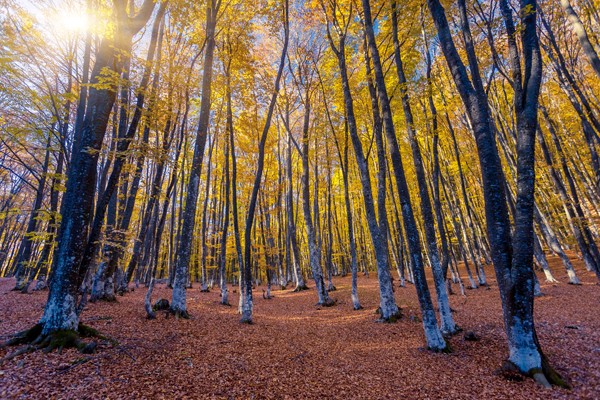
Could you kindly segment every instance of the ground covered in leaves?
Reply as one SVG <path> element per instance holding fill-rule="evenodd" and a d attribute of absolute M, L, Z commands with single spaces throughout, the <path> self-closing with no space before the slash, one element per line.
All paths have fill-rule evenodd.
<path fill-rule="evenodd" d="M 261 287 L 256 289 L 254 325 L 240 324 L 236 308 L 219 305 L 219 292 L 201 293 L 198 286 L 188 291 L 189 320 L 177 320 L 159 312 L 157 320 L 147 320 L 143 304 L 146 290 L 142 287 L 118 299 L 118 303 L 89 304 L 81 317 L 83 322 L 116 340 L 118 344 L 100 343 L 96 354 L 84 355 L 73 349 L 47 354 L 36 352 L 21 355 L 0 364 L 0 399 L 58 398 L 71 399 L 121 398 L 310 399 L 340 398 L 497 399 L 600 398 L 600 290 L 593 275 L 581 269 L 581 263 L 575 263 L 583 285 L 545 284 L 540 273 L 544 295 L 536 300 L 536 316 L 539 336 L 546 353 L 553 365 L 574 387 L 570 391 L 562 389 L 544 390 L 529 379 L 522 381 L 510 380 L 497 372 L 506 353 L 498 291 L 489 268 L 491 289 L 467 290 L 467 297 L 450 296 L 457 323 L 467 332 L 474 332 L 479 341 L 467 341 L 463 333 L 451 338 L 452 354 L 434 354 L 423 349 L 424 341 L 414 287 L 396 288 L 396 298 L 403 311 L 403 318 L 395 324 L 375 323 L 378 294 L 376 276 L 359 278 L 359 294 L 364 310 L 352 311 L 349 277 L 333 280 L 338 290 L 332 293 L 338 304 L 331 308 L 317 308 L 315 289 L 298 293 L 275 290 L 273 300 L 263 300 Z M 11 279 L 0 279 L 0 340 L 5 341 L 12 333 L 31 327 L 41 316 L 47 291 L 27 295 L 10 291 L 15 282 Z M 556 260 L 552 260 L 556 278 L 567 283 L 567 277 Z M 154 297 L 170 298 L 170 291 L 162 285 L 156 285 Z M 0 349 L 0 359 L 16 349 Z M 237 294 L 230 288 L 232 304 L 237 303 Z"/>

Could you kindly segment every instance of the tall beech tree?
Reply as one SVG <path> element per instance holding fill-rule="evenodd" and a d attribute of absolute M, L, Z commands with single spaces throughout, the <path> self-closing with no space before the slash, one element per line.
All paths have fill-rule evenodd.
<path fill-rule="evenodd" d="M 316 75 L 314 64 L 319 55 L 321 51 L 317 44 L 311 41 L 307 43 L 300 43 L 301 37 L 296 44 L 296 52 L 294 60 L 296 65 L 295 71 L 290 64 L 290 71 L 304 110 L 302 120 L 302 133 L 301 142 L 297 149 L 300 154 L 302 167 L 301 180 L 301 194 L 302 208 L 306 230 L 308 244 L 310 265 L 317 292 L 319 305 L 330 306 L 334 304 L 333 300 L 329 297 L 328 291 L 324 281 L 322 263 L 322 243 L 319 237 L 319 220 L 318 207 L 314 207 L 311 212 L 310 167 L 309 150 L 311 127 L 312 104 L 316 91 Z M 313 160 L 315 171 L 314 178 L 315 182 L 314 199 L 318 198 L 317 182 L 319 177 L 317 172 L 318 160 Z M 317 47 L 308 50 L 305 46 Z M 291 139 L 292 132 L 288 131 Z M 315 145 L 315 153 L 317 149 Z"/>
<path fill-rule="evenodd" d="M 537 126 L 538 99 L 541 81 L 541 57 L 536 26 L 536 0 L 524 0 L 520 2 L 521 36 L 522 54 L 518 49 L 512 12 L 505 0 L 500 3 L 508 40 L 512 84 L 514 92 L 514 110 L 518 127 L 517 160 L 517 198 L 514 231 L 512 236 L 506 196 L 503 185 L 505 181 L 495 140 L 495 128 L 492 123 L 487 96 L 482 80 L 471 34 L 464 0 L 459 0 L 461 23 L 470 70 L 470 78 L 455 45 L 444 9 L 438 0 L 428 0 L 428 6 L 437 29 L 442 49 L 458 91 L 465 106 L 475 135 L 482 173 L 488 236 L 501 297 L 509 350 L 509 363 L 519 372 L 532 376 L 544 385 L 565 383 L 550 366 L 541 349 L 535 329 L 533 313 L 533 253 L 534 163 L 535 137 Z"/>
<path fill-rule="evenodd" d="M 59 332 L 65 331 L 76 332 L 79 328 L 79 316 L 81 311 L 79 299 L 79 289 L 86 271 L 81 264 L 85 252 L 93 208 L 96 185 L 96 171 L 99 155 L 116 95 L 115 86 L 100 84 L 103 76 L 109 72 L 118 73 L 117 54 L 122 49 L 126 50 L 133 37 L 144 27 L 151 15 L 154 8 L 154 1 L 146 0 L 138 12 L 134 17 L 128 17 L 126 10 L 126 1 L 115 0 L 113 4 L 113 12 L 116 23 L 116 29 L 112 37 L 108 36 L 103 39 L 98 50 L 94 67 L 90 76 L 91 85 L 89 91 L 86 112 L 80 131 L 75 134 L 81 141 L 73 153 L 67 179 L 67 184 L 61 207 L 62 220 L 57 237 L 58 244 L 54 257 L 47 304 L 40 322 L 27 333 L 20 336 L 20 340 L 30 340 L 53 347 L 60 344 Z"/>
<path fill-rule="evenodd" d="M 392 26 L 392 37 L 394 45 L 394 57 L 400 88 L 401 100 L 405 118 L 407 135 L 412 149 L 414 166 L 416 172 L 421 204 L 421 211 L 428 250 L 428 254 L 432 268 L 441 320 L 441 331 L 447 334 L 453 334 L 458 330 L 451 313 L 441 260 L 438 252 L 434 218 L 420 147 L 416 135 L 413 114 L 407 87 L 408 83 L 405 74 L 401 54 L 400 44 L 398 36 L 398 15 L 396 3 L 392 0 L 391 4 Z"/>
<path fill-rule="evenodd" d="M 170 305 L 171 311 L 176 315 L 185 318 L 189 317 L 186 301 L 186 292 L 189 276 L 189 269 L 192 247 L 192 241 L 187 239 L 192 238 L 196 220 L 196 213 L 202 163 L 208 134 L 211 105 L 212 81 L 214 54 L 216 43 L 216 27 L 222 0 L 211 0 L 207 2 L 206 15 L 206 44 L 204 58 L 202 85 L 202 94 L 200 108 L 200 114 L 192 162 L 190 168 L 190 173 L 183 216 L 182 229 L 178 249 L 178 256 L 173 285 L 172 301 Z"/>
<path fill-rule="evenodd" d="M 344 15 L 340 21 L 337 14 L 338 10 L 335 3 L 332 10 L 328 10 L 327 6 L 322 2 L 320 2 L 327 19 L 331 18 L 331 25 L 338 34 L 337 41 L 334 41 L 328 20 L 327 30 L 330 46 L 337 59 L 344 96 L 344 108 L 346 120 L 359 170 L 364 204 L 372 240 L 375 251 L 380 289 L 380 314 L 383 321 L 393 322 L 399 317 L 400 312 L 393 295 L 391 278 L 388 265 L 387 218 L 385 211 L 385 156 L 383 150 L 381 121 L 379 117 L 379 109 L 376 98 L 372 96 L 374 117 L 376 121 L 373 128 L 377 143 L 379 164 L 380 168 L 378 178 L 378 199 L 379 213 L 376 212 L 372 190 L 369 170 L 363 146 L 359 137 L 346 63 L 346 36 L 353 9 L 350 5 L 348 16 Z M 359 305 L 358 300 L 353 298 L 356 310 Z M 353 281 L 356 274 L 353 264 Z"/>
<path fill-rule="evenodd" d="M 446 349 L 446 343 L 438 326 L 436 317 L 426 279 L 419 235 L 415 217 L 411 202 L 410 195 L 398 142 L 393 121 L 389 98 L 386 87 L 382 63 L 376 43 L 370 4 L 369 0 L 363 0 L 364 24 L 369 52 L 373 62 L 376 89 L 381 108 L 381 112 L 396 183 L 398 194 L 400 198 L 401 207 L 415 281 L 427 344 L 430 349 L 440 351 Z"/>
<path fill-rule="evenodd" d="M 126 153 L 138 129 L 146 96 L 145 92 L 149 83 L 159 34 L 159 28 L 166 10 L 168 2 L 164 1 L 159 8 L 152 29 L 147 60 L 147 65 L 142 76 L 136 102 L 134 114 L 129 127 L 125 128 L 126 122 L 119 123 L 120 131 L 117 140 L 116 155 L 112 171 L 107 183 L 97 204 L 87 247 L 82 263 L 83 268 L 89 268 L 89 264 L 96 253 L 100 242 L 99 240 L 107 209 L 112 201 L 112 207 L 116 212 L 116 192 L 121 176 L 121 172 L 126 162 Z M 109 244 L 108 254 L 109 260 L 100 271 L 95 281 L 96 290 L 92 290 L 91 300 L 103 299 L 114 300 L 114 286 L 113 276 L 118 266 L 117 247 Z M 112 234 L 116 221 L 113 221 L 112 227 L 109 223 L 108 234 Z M 156 83 L 158 79 L 158 73 L 156 73 L 153 88 L 156 92 Z M 114 235 L 110 239 L 118 242 L 118 235 Z M 121 117 L 126 121 L 127 117 L 121 112 Z M 168 123 L 165 131 L 169 131 Z M 157 65 L 160 61 L 160 56 Z"/>
<path fill-rule="evenodd" d="M 241 322 L 249 324 L 253 322 L 252 317 L 253 307 L 252 286 L 251 253 L 252 247 L 251 236 L 255 215 L 257 202 L 264 168 L 265 148 L 267 137 L 270 127 L 272 118 L 276 104 L 286 59 L 289 41 L 289 4 L 288 0 L 284 0 L 283 5 L 283 18 L 284 38 L 282 50 L 274 87 L 268 107 L 266 118 L 258 146 L 259 154 L 256 173 L 249 203 L 245 226 L 244 247 L 243 272 L 243 280 L 241 287 L 243 298 L 241 306 Z"/>

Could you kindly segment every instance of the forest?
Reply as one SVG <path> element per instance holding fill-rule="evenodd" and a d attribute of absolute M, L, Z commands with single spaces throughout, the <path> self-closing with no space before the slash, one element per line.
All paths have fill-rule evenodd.
<path fill-rule="evenodd" d="M 389 398 L 442 399 L 509 398 L 600 398 L 600 0 L 587 0 L 0 0 L 0 398 L 174 398 L 257 399 Z"/>

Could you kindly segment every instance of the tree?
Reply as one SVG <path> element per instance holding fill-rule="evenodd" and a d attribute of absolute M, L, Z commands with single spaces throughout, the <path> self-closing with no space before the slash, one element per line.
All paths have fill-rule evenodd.
<path fill-rule="evenodd" d="M 241 267 L 244 271 L 242 284 L 243 302 L 241 306 L 242 316 L 240 322 L 250 324 L 252 323 L 252 312 L 253 308 L 252 287 L 251 254 L 251 234 L 254 221 L 257 202 L 263 173 L 266 141 L 279 91 L 281 78 L 283 73 L 289 40 L 289 5 L 288 0 L 285 0 L 283 6 L 284 41 L 281 53 L 280 61 L 274 87 L 269 105 L 265 122 L 258 146 L 259 152 L 259 158 L 246 218 L 244 242 L 244 259 Z"/>
<path fill-rule="evenodd" d="M 117 28 L 113 38 L 106 37 L 102 40 L 91 75 L 91 86 L 87 103 L 86 114 L 81 127 L 81 132 L 75 135 L 82 140 L 73 153 L 68 174 L 66 190 L 61 208 L 62 222 L 57 236 L 58 244 L 53 263 L 49 295 L 42 318 L 38 324 L 27 333 L 19 336 L 18 340 L 28 340 L 52 348 L 66 344 L 61 340 L 62 332 L 76 332 L 79 328 L 79 315 L 82 310 L 78 301 L 79 295 L 78 291 L 86 271 L 81 264 L 84 254 L 96 187 L 96 171 L 99 151 L 102 147 L 103 140 L 116 93 L 113 85 L 102 84 L 102 78 L 115 72 L 114 67 L 117 54 L 145 25 L 155 7 L 153 1 L 146 0 L 134 18 L 127 17 L 125 1 L 114 1 L 113 10 L 117 23 Z M 77 344 L 71 340 L 70 345 Z"/>
<path fill-rule="evenodd" d="M 413 210 L 401 155 L 392 118 L 391 108 L 378 49 L 376 43 L 370 4 L 369 0 L 363 0 L 364 23 L 368 47 L 373 63 L 377 93 L 381 108 L 382 117 L 389 149 L 402 211 L 410 255 L 413 262 L 412 267 L 422 315 L 425 334 L 428 347 L 435 351 L 441 351 L 446 349 L 446 343 L 438 326 L 436 317 L 426 279 L 421 251 L 420 239 Z"/>
<path fill-rule="evenodd" d="M 573 30 L 576 34 L 581 46 L 589 60 L 595 73 L 600 77 L 600 59 L 596 50 L 591 43 L 585 28 L 579 16 L 573 8 L 569 0 L 560 0 L 561 5 L 571 25 Z"/>
<path fill-rule="evenodd" d="M 219 10 L 221 6 L 221 0 L 210 0 L 207 5 L 206 18 L 206 45 L 204 63 L 204 73 L 202 81 L 202 95 L 199 121 L 194 150 L 194 154 L 190 170 L 190 174 L 183 217 L 181 237 L 185 239 L 179 241 L 178 255 L 172 294 L 171 312 L 180 317 L 189 318 L 186 302 L 186 289 L 189 276 L 189 266 L 191 255 L 191 241 L 184 238 L 192 238 L 195 225 L 200 175 L 208 131 L 211 105 L 211 90 L 216 31 Z"/>
<path fill-rule="evenodd" d="M 473 127 L 476 140 L 483 180 L 488 235 L 492 249 L 492 257 L 501 295 L 505 327 L 507 333 L 509 350 L 509 361 L 517 371 L 532 376 L 543 384 L 564 384 L 559 375 L 549 366 L 538 341 L 533 318 L 533 239 L 534 149 L 538 99 L 541 80 L 541 60 L 536 25 L 536 1 L 521 1 L 521 21 L 523 28 L 521 35 L 525 72 L 521 68 L 521 58 L 518 54 L 512 13 L 505 0 L 500 3 L 508 36 L 513 89 L 515 93 L 514 111 L 518 120 L 518 172 L 517 209 L 515 217 L 515 233 L 511 236 L 505 191 L 503 185 L 505 181 L 495 140 L 495 129 L 491 123 L 488 100 L 481 78 L 466 13 L 465 0 L 459 0 L 462 30 L 464 35 L 471 74 L 470 80 L 454 43 L 444 9 L 438 0 L 428 0 L 428 6 L 436 27 L 444 55 Z"/>
<path fill-rule="evenodd" d="M 398 20 L 396 3 L 392 0 L 391 4 L 392 12 L 392 36 L 394 44 L 394 56 L 400 88 L 401 98 L 406 124 L 406 128 L 413 155 L 413 159 L 419 190 L 421 206 L 421 213 L 423 218 L 425 235 L 428 248 L 428 253 L 431 263 L 441 319 L 441 329 L 444 334 L 454 334 L 459 330 L 454 322 L 450 308 L 445 280 L 437 245 L 434 217 L 431 207 L 431 202 L 420 148 L 416 136 L 412 109 L 407 88 L 407 83 L 400 51 L 400 45 L 398 37 Z"/>

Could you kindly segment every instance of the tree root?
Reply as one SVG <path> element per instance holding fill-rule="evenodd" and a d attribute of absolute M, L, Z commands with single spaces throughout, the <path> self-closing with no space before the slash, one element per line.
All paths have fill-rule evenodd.
<path fill-rule="evenodd" d="M 381 317 L 375 321 L 377 322 L 384 323 L 395 323 L 400 319 L 402 318 L 402 314 L 400 309 L 398 309 L 398 311 L 394 314 L 393 314 L 386 318 L 382 317 Z M 374 312 L 377 314 L 381 315 L 381 307 L 380 307 Z"/>
<path fill-rule="evenodd" d="M 35 351 L 36 347 L 31 345 L 27 345 L 5 356 L 4 358 L 0 359 L 0 366 L 4 364 L 4 362 L 9 361 L 18 356 L 24 354 Z"/>
<path fill-rule="evenodd" d="M 175 316 L 175 318 L 190 319 L 190 314 L 186 311 L 188 310 L 178 310 L 171 308 L 169 309 L 169 313 Z"/>
<path fill-rule="evenodd" d="M 22 288 L 20 292 L 22 294 L 30 294 L 29 289 L 30 286 L 32 281 L 27 281 Z"/>
<path fill-rule="evenodd" d="M 19 281 L 21 282 L 17 282 L 11 291 L 19 291 L 22 293 L 27 293 L 28 288 L 30 283 L 30 281 Z"/>
<path fill-rule="evenodd" d="M 2 362 L 13 358 L 21 354 L 41 350 L 46 354 L 55 350 L 59 352 L 66 348 L 77 348 L 80 352 L 88 354 L 96 351 L 96 346 L 95 342 L 84 342 L 81 338 L 92 338 L 110 342 L 114 345 L 116 341 L 101 334 L 96 330 L 90 327 L 80 323 L 77 330 L 58 330 L 47 334 L 43 334 L 43 324 L 37 324 L 27 330 L 17 333 L 1 346 L 11 346 L 26 345 L 26 346 L 7 356 Z"/>
<path fill-rule="evenodd" d="M 161 311 L 168 310 L 170 309 L 170 305 L 168 300 L 160 298 L 153 304 L 152 309 L 154 311 Z"/>
<path fill-rule="evenodd" d="M 13 346 L 25 344 L 30 344 L 34 342 L 41 334 L 43 327 L 41 324 L 36 324 L 31 328 L 27 330 L 16 333 L 13 337 L 3 344 L 3 346 Z"/>
<path fill-rule="evenodd" d="M 500 372 L 506 379 L 516 381 L 522 381 L 524 377 L 530 377 L 537 383 L 545 388 L 550 389 L 554 386 L 557 386 L 562 388 L 571 389 L 571 387 L 562 376 L 555 371 L 549 364 L 548 361 L 544 355 L 542 355 L 542 368 L 534 368 L 526 372 L 521 371 L 515 364 L 508 360 L 504 361 Z"/>
<path fill-rule="evenodd" d="M 542 353 L 542 368 L 543 374 L 549 383 L 556 386 L 567 389 L 571 389 L 571 387 L 565 379 L 555 370 L 551 367 L 546 356 Z"/>
<path fill-rule="evenodd" d="M 156 313 L 154 312 L 150 309 L 146 309 L 147 314 L 146 315 L 146 319 L 151 320 L 157 319 L 156 318 Z"/>
<path fill-rule="evenodd" d="M 327 299 L 322 302 L 318 302 L 316 305 L 316 306 L 327 307 L 332 307 L 336 305 L 337 301 L 328 297 Z"/>
<path fill-rule="evenodd" d="M 442 331 L 442 336 L 443 334 L 444 338 L 449 338 L 453 336 L 458 334 L 464 330 L 459 326 L 455 324 L 454 329 L 450 331 Z"/>
<path fill-rule="evenodd" d="M 453 351 L 448 341 L 446 341 L 446 343 L 445 347 L 441 348 L 434 348 L 428 347 L 427 349 L 432 352 L 436 353 L 447 354 L 451 354 Z"/>
<path fill-rule="evenodd" d="M 59 368 L 59 373 L 65 373 L 75 368 L 80 365 L 84 364 L 91 360 L 95 358 L 95 357 L 88 356 L 88 357 L 81 358 L 77 360 L 76 360 L 69 365 L 65 367 L 61 368 Z"/>
<path fill-rule="evenodd" d="M 496 372 L 500 375 L 507 380 L 516 382 L 520 382 L 524 380 L 525 375 L 521 373 L 514 363 L 507 360 L 505 360 L 502 365 L 502 367 Z"/>
<path fill-rule="evenodd" d="M 309 288 L 305 283 L 304 285 L 300 285 L 296 286 L 293 292 L 299 292 L 305 290 L 309 290 Z"/>
<path fill-rule="evenodd" d="M 80 336 L 84 338 L 97 338 L 101 340 L 105 340 L 116 343 L 116 341 L 105 336 L 95 329 L 81 323 L 80 323 L 78 327 L 78 331 Z"/>

